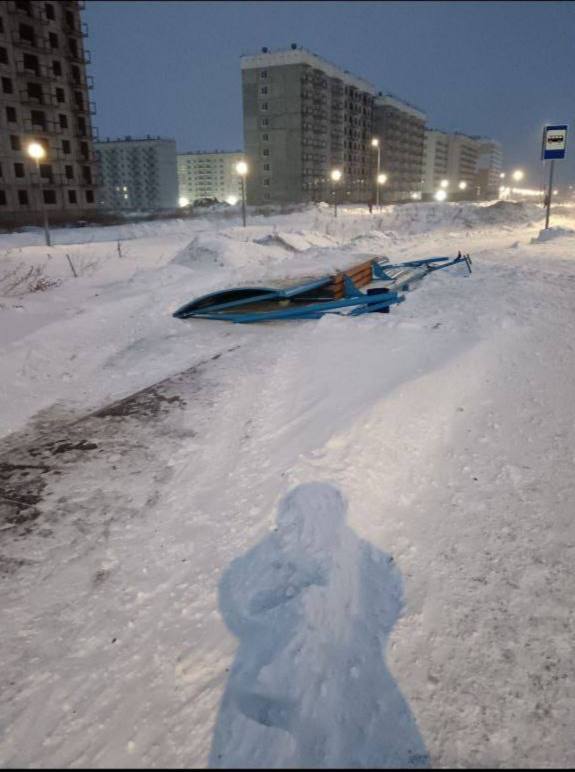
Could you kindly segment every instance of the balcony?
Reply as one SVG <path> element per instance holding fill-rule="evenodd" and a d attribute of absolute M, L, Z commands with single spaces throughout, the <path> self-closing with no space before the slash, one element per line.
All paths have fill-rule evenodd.
<path fill-rule="evenodd" d="M 92 126 L 87 126 L 85 133 L 81 133 L 77 126 L 73 134 L 74 138 L 82 139 L 88 141 L 90 140 L 95 141 L 99 141 L 99 133 L 97 128 Z"/>
<path fill-rule="evenodd" d="M 88 49 L 83 49 L 78 48 L 74 50 L 68 46 L 65 53 L 66 58 L 70 61 L 81 63 L 90 64 L 91 62 L 91 53 Z"/>
<path fill-rule="evenodd" d="M 13 46 L 36 53 L 37 52 L 45 53 L 51 50 L 48 46 L 46 40 L 40 35 L 35 36 L 34 39 L 25 38 L 21 37 L 19 33 L 13 30 L 11 37 L 11 41 Z"/>
<path fill-rule="evenodd" d="M 20 100 L 21 104 L 29 105 L 42 108 L 52 107 L 56 104 L 54 98 L 51 93 L 44 92 L 40 95 L 32 95 L 26 90 L 20 90 Z"/>
<path fill-rule="evenodd" d="M 75 25 L 71 25 L 67 22 L 64 28 L 67 35 L 70 35 L 78 37 L 87 38 L 88 36 L 88 28 L 85 22 L 81 21 L 79 28 Z"/>
<path fill-rule="evenodd" d="M 45 133 L 48 134 L 55 134 L 59 129 L 59 125 L 57 125 L 55 121 L 47 118 L 43 124 L 32 123 L 31 118 L 25 118 L 24 123 L 24 130 L 25 132 L 37 135 Z"/>
<path fill-rule="evenodd" d="M 75 101 L 71 103 L 71 108 L 77 113 L 93 115 L 97 114 L 96 113 L 96 106 L 94 102 L 90 100 L 87 103 L 83 100 L 81 104 L 77 103 Z"/>

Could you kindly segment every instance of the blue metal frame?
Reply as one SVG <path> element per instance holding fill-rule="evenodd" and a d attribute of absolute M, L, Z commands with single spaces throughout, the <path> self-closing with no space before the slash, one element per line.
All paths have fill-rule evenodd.
<path fill-rule="evenodd" d="M 372 279 L 378 281 L 384 280 L 391 283 L 380 292 L 365 293 L 360 290 L 350 276 L 343 272 L 344 295 L 342 299 L 318 299 L 309 303 L 276 310 L 264 310 L 238 314 L 239 307 L 261 301 L 286 300 L 329 285 L 335 277 L 329 276 L 282 289 L 255 287 L 241 287 L 236 289 L 246 292 L 253 290 L 257 295 L 211 305 L 205 303 L 211 298 L 216 298 L 226 291 L 217 291 L 182 306 L 172 316 L 179 318 L 201 318 L 246 323 L 297 318 L 306 319 L 317 319 L 328 313 L 342 314 L 347 309 L 351 309 L 348 314 L 354 316 L 388 309 L 392 305 L 404 302 L 405 298 L 398 292 L 410 290 L 410 282 L 419 281 L 429 273 L 464 261 L 471 274 L 471 258 L 459 252 L 456 258 L 436 257 L 390 265 L 374 259 L 372 263 Z M 408 269 L 394 277 L 386 271 L 395 269 Z"/>
<path fill-rule="evenodd" d="M 388 292 L 383 292 L 376 295 L 366 295 L 360 292 L 357 296 L 344 298 L 339 300 L 321 302 L 301 307 L 289 308 L 273 311 L 265 311 L 241 314 L 233 313 L 210 313 L 210 310 L 194 312 L 193 318 L 218 319 L 240 323 L 247 323 L 259 321 L 268 321 L 293 318 L 317 319 L 327 313 L 337 312 L 341 309 L 356 306 L 352 315 L 357 315 L 384 307 L 403 302 L 404 298 L 396 293 Z"/>

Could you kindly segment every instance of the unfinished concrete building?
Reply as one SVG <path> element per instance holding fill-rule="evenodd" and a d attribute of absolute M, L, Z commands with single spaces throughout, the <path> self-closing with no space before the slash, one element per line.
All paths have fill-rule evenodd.
<path fill-rule="evenodd" d="M 0 5 L 0 225 L 40 222 L 44 206 L 53 222 L 71 220 L 88 216 L 97 206 L 97 168 L 93 148 L 94 131 L 91 118 L 96 109 L 88 97 L 92 82 L 85 69 L 90 55 L 83 45 L 88 32 L 81 18 L 82 1 L 70 0 L 44 2 L 37 0 L 4 0 Z M 27 149 L 31 142 L 40 143 L 46 156 L 38 163 L 29 156 Z"/>

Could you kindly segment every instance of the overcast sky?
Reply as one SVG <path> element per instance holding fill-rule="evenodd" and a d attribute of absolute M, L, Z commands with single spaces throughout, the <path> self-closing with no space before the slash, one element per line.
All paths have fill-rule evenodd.
<path fill-rule="evenodd" d="M 557 122 L 575 126 L 575 2 L 540 2 L 291 2 L 276 0 L 268 2 L 165 0 L 133 1 L 88 0 L 84 17 L 89 27 L 88 47 L 93 55 L 90 70 L 95 79 L 94 96 L 98 110 L 95 120 L 101 137 L 156 134 L 177 139 L 178 150 L 240 149 L 243 145 L 242 132 L 240 54 L 258 52 L 262 46 L 285 48 L 294 42 L 371 81 L 379 90 L 392 92 L 426 111 L 430 127 L 495 137 L 503 143 L 505 166 L 529 168 L 531 184 L 539 184 L 543 172 L 540 154 L 542 125 Z M 555 164 L 559 182 L 575 182 L 575 134 L 570 135 L 569 159 Z"/>

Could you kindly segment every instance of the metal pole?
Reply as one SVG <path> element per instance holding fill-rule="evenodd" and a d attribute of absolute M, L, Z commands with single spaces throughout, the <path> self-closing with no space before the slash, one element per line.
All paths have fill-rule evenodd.
<path fill-rule="evenodd" d="M 36 159 L 36 163 L 38 178 L 38 187 L 39 195 L 43 216 L 43 224 L 45 236 L 46 244 L 47 246 L 51 246 L 50 232 L 49 231 L 48 216 L 42 193 L 43 193 L 41 183 L 40 166 L 39 159 Z"/>
<path fill-rule="evenodd" d="M 334 186 L 333 190 L 334 202 L 334 217 L 337 218 L 337 182 Z"/>
<path fill-rule="evenodd" d="M 242 174 L 241 180 L 242 188 L 242 213 L 243 227 L 246 227 L 246 206 L 245 183 L 245 178 Z"/>
<path fill-rule="evenodd" d="M 380 192 L 379 188 L 380 188 L 379 182 L 380 166 L 380 145 L 378 142 L 377 149 L 377 162 L 376 185 L 376 205 L 379 211 L 380 209 Z"/>
<path fill-rule="evenodd" d="M 547 203 L 546 216 L 545 229 L 549 229 L 550 209 L 551 203 L 553 182 L 554 166 L 554 159 L 552 159 L 550 165 L 549 185 L 548 189 L 547 198 Z"/>

